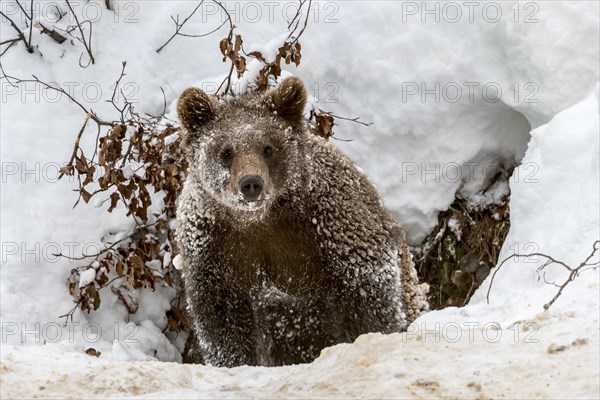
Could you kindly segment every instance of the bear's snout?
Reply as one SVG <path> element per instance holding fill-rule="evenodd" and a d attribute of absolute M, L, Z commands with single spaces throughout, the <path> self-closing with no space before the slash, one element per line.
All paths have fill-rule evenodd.
<path fill-rule="evenodd" d="M 236 205 L 242 205 L 244 203 L 252 209 L 259 205 L 253 203 L 257 202 L 261 201 L 261 205 L 267 206 L 262 200 L 267 200 L 269 192 L 272 189 L 269 174 L 269 170 L 267 165 L 260 155 L 254 152 L 241 152 L 233 161 L 231 171 L 230 190 L 237 195 L 234 196 L 242 203 Z"/>
<path fill-rule="evenodd" d="M 264 188 L 264 180 L 260 176 L 256 175 L 249 175 L 242 178 L 239 183 L 239 190 L 242 194 L 246 201 L 254 201 L 258 199 Z"/>

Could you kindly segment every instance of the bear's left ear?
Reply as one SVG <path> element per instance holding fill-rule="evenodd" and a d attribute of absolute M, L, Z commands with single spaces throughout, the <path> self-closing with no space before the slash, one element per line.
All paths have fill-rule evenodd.
<path fill-rule="evenodd" d="M 277 88 L 265 95 L 268 106 L 280 116 L 285 119 L 291 122 L 296 123 L 300 122 L 304 116 L 304 110 L 307 100 L 307 95 L 305 87 L 302 81 L 296 77 L 288 77 L 283 80 Z"/>
<path fill-rule="evenodd" d="M 215 118 L 215 103 L 205 92 L 200 89 L 192 87 L 185 90 L 180 96 L 177 105 L 177 113 L 183 127 L 189 132 L 193 132 L 206 123 Z"/>

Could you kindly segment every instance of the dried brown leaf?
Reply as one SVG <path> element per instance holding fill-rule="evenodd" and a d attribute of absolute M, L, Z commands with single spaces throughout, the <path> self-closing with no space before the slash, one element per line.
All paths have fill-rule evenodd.
<path fill-rule="evenodd" d="M 257 51 L 253 51 L 248 54 L 248 56 L 251 56 L 266 64 L 267 63 L 261 52 Z"/>
<path fill-rule="evenodd" d="M 74 167 L 71 165 L 67 165 L 69 166 L 64 166 L 59 169 L 60 173 L 61 173 L 68 176 L 72 176 L 74 173 Z"/>
<path fill-rule="evenodd" d="M 83 188 L 81 188 L 80 191 L 81 196 L 86 204 L 87 203 L 88 203 L 92 196 L 92 195 Z"/>
<path fill-rule="evenodd" d="M 110 196 L 111 203 L 110 206 L 107 211 L 110 212 L 112 212 L 117 205 L 120 198 L 120 197 L 119 193 L 115 192 L 113 192 Z"/>
<path fill-rule="evenodd" d="M 235 40 L 234 53 L 237 54 L 240 50 L 242 47 L 243 41 L 241 35 L 235 35 Z"/>
<path fill-rule="evenodd" d="M 93 348 L 89 348 L 85 350 L 85 353 L 90 356 L 99 357 L 101 354 L 102 353 Z"/>

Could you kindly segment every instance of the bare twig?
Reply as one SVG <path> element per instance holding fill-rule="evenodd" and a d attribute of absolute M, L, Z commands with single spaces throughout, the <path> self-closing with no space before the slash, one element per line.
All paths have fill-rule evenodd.
<path fill-rule="evenodd" d="M 216 94 L 219 94 L 220 90 L 224 83 L 226 83 L 225 90 L 224 88 L 223 94 L 227 95 L 228 94 L 233 94 L 231 87 L 231 80 L 235 65 L 233 60 L 231 60 L 231 66 L 229 72 L 226 77 L 221 83 L 218 88 Z M 223 11 L 227 18 L 226 20 L 229 24 L 229 29 L 227 37 L 227 41 L 231 42 L 233 38 L 233 34 L 235 27 L 233 21 L 229 12 L 220 1 L 213 0 Z"/>
<path fill-rule="evenodd" d="M 344 120 L 355 123 L 360 124 L 364 126 L 369 126 L 373 125 L 373 122 L 366 122 L 360 121 L 360 117 L 355 117 L 353 118 L 349 117 L 345 117 L 334 114 L 330 112 L 325 111 L 323 112 L 336 119 Z"/>
<path fill-rule="evenodd" d="M 77 136 L 74 144 L 74 148 L 71 156 L 66 166 L 67 167 L 73 166 L 74 161 L 76 157 L 78 149 L 80 149 L 80 140 L 86 127 L 89 120 L 89 114 L 87 114 L 84 123 L 79 132 Z M 64 172 L 62 172 L 58 175 L 58 179 L 60 179 L 64 176 Z"/>
<path fill-rule="evenodd" d="M 73 316 L 76 311 L 80 306 L 86 299 L 85 297 L 81 297 L 76 301 L 74 301 L 75 305 L 66 313 L 62 315 L 58 316 L 58 318 L 65 318 L 65 322 L 63 326 L 66 327 L 68 322 L 73 322 Z M 125 274 L 120 276 L 117 276 L 107 282 L 103 285 L 99 286 L 97 290 L 100 290 L 107 287 L 115 281 L 122 278 L 126 278 Z"/>
<path fill-rule="evenodd" d="M 223 22 L 220 26 L 207 33 L 201 34 L 187 34 L 181 33 L 181 30 L 184 26 L 196 12 L 201 5 L 203 4 L 204 0 L 202 0 L 188 16 L 179 24 L 179 15 L 177 15 L 175 19 L 172 15 L 171 18 L 175 25 L 175 31 L 171 37 L 162 45 L 156 51 L 158 54 L 165 47 L 177 36 L 189 37 L 196 38 L 208 36 L 217 31 L 227 22 L 227 20 Z"/>
<path fill-rule="evenodd" d="M 353 139 L 342 139 L 334 136 L 333 127 L 339 125 L 335 122 L 335 118 L 360 124 L 366 126 L 370 126 L 374 123 L 360 121 L 360 117 L 351 118 L 339 116 L 327 111 L 318 108 L 318 112 L 313 109 L 310 113 L 308 120 L 310 130 L 316 135 L 325 139 L 333 138 L 335 140 L 346 142 L 351 142 Z"/>
<path fill-rule="evenodd" d="M 98 117 L 96 113 L 92 109 L 89 110 L 69 93 L 61 87 L 57 85 L 55 86 L 49 83 L 42 81 L 34 75 L 31 76 L 35 79 L 22 79 L 11 76 L 4 74 L 0 79 L 4 78 L 8 80 L 13 79 L 16 84 L 25 83 L 37 83 L 48 89 L 56 91 L 64 95 L 86 113 L 95 122 L 99 125 L 106 126 L 113 126 L 114 122 L 105 121 Z"/>
<path fill-rule="evenodd" d="M 27 41 L 31 47 L 32 28 L 33 26 L 33 0 L 31 0 L 30 5 L 30 12 L 29 16 L 27 12 L 25 9 L 20 3 L 18 0 L 14 0 L 22 12 L 25 17 L 29 20 L 29 21 L 28 25 L 26 21 L 26 23 L 29 29 L 29 37 Z"/>
<path fill-rule="evenodd" d="M 343 139 L 335 136 L 331 136 L 332 139 L 335 140 L 343 142 L 351 142 L 354 140 L 352 139 Z"/>
<path fill-rule="evenodd" d="M 307 26 L 310 13 L 311 3 L 312 5 L 312 0 L 309 0 L 309 3 L 307 9 L 306 17 L 304 23 L 304 24 L 301 30 L 294 38 L 290 43 L 290 45 L 294 45 L 297 42 L 304 32 Z M 296 30 L 298 26 L 298 24 L 295 25 L 294 30 L 292 30 L 288 36 L 288 40 L 290 39 Z M 297 15 L 301 12 L 302 6 L 305 2 L 305 0 L 303 3 L 302 1 L 298 10 Z"/>
<path fill-rule="evenodd" d="M 296 30 L 300 22 L 301 10 L 303 6 L 307 0 L 299 0 L 299 5 L 298 9 L 296 13 L 292 19 L 288 24 L 288 29 L 291 33 L 292 32 Z M 293 26 L 295 22 L 295 26 L 292 30 L 292 24 Z M 289 35 L 288 38 L 289 40 Z"/>
<path fill-rule="evenodd" d="M 0 44 L 1 45 L 2 45 L 10 43 L 0 54 L 0 56 L 2 56 L 15 44 L 17 43 L 22 39 L 18 38 L 14 38 L 16 39 L 12 39 L 4 41 Z"/>
<path fill-rule="evenodd" d="M 0 62 L 0 74 L 1 72 L 0 78 L 0 82 L 2 79 L 6 79 L 9 84 L 14 87 L 18 86 L 17 85 L 17 83 L 11 81 L 11 77 L 7 75 L 5 71 L 1 61 Z"/>
<path fill-rule="evenodd" d="M 583 272 L 592 269 L 596 269 L 600 267 L 600 262 L 589 263 L 599 249 L 600 245 L 600 241 L 596 241 L 593 245 L 592 251 L 585 260 L 580 263 L 577 267 L 570 266 L 564 262 L 542 253 L 537 252 L 528 254 L 513 254 L 505 258 L 495 269 L 490 280 L 490 284 L 487 292 L 486 299 L 489 305 L 489 298 L 494 279 L 502 266 L 509 260 L 514 258 L 535 257 L 542 257 L 547 260 L 539 267 L 536 270 L 538 277 L 545 272 L 544 269 L 552 264 L 557 264 L 561 266 L 569 272 L 569 276 L 562 284 L 550 283 L 559 288 L 559 289 L 553 298 L 543 306 L 544 310 L 549 309 L 563 292 L 565 288 Z M 548 283 L 546 279 L 544 274 L 543 280 Z"/>
<path fill-rule="evenodd" d="M 31 47 L 32 39 L 32 29 L 34 24 L 33 21 L 33 14 L 34 10 L 33 5 L 33 0 L 31 0 L 30 5 L 30 13 L 29 20 L 30 18 L 29 29 L 29 33 L 28 42 Z M 18 2 L 18 0 L 17 0 L 17 4 Z"/>
<path fill-rule="evenodd" d="M 77 37 L 78 40 L 83 43 L 90 60 L 91 64 L 95 64 L 95 60 L 92 51 L 92 24 L 90 20 L 86 20 L 80 23 L 78 18 L 74 10 L 71 5 L 69 0 L 65 0 L 66 3 L 74 18 L 76 23 L 76 27 L 78 28 L 82 38 Z M 82 24 L 87 22 L 89 25 L 89 35 L 87 41 L 83 29 Z M 85 68 L 90 65 L 88 64 L 84 66 L 81 63 L 81 55 L 79 61 L 81 68 Z"/>
<path fill-rule="evenodd" d="M 0 42 L 0 46 L 8 43 L 12 43 L 21 40 L 18 38 L 13 38 L 15 39 L 10 39 Z"/>
<path fill-rule="evenodd" d="M 224 26 L 227 22 L 227 20 L 225 20 L 216 28 L 211 31 L 207 32 L 208 33 L 194 35 L 188 34 L 179 33 L 178 35 L 180 36 L 187 37 L 195 38 L 204 37 L 208 36 L 214 33 Z"/>
<path fill-rule="evenodd" d="M 61 253 L 52 254 L 56 257 L 61 257 L 73 261 L 84 260 L 89 258 L 93 258 L 96 260 L 103 254 L 114 249 L 117 245 L 125 241 L 130 239 L 136 235 L 140 234 L 139 229 L 147 229 L 156 225 L 153 223 L 137 227 L 128 235 L 114 242 L 108 246 L 96 253 L 83 255 L 80 257 L 75 257 L 67 256 Z"/>
<path fill-rule="evenodd" d="M 223 94 L 229 94 L 233 95 L 233 92 L 231 88 L 231 81 L 234 68 L 234 64 L 232 61 L 229 72 L 226 77 L 221 83 L 217 89 L 216 93 L 218 94 L 220 91 L 224 83 L 225 84 L 226 82 L 225 90 L 224 88 Z"/>
<path fill-rule="evenodd" d="M 47 35 L 55 41 L 60 44 L 64 43 L 67 39 L 55 30 L 46 28 L 42 23 L 38 21 L 38 22 L 35 23 L 35 27 L 39 29 L 40 29 L 41 33 Z"/>
<path fill-rule="evenodd" d="M 120 118 L 122 123 L 125 122 L 127 110 L 131 108 L 131 103 L 126 99 L 122 92 L 121 93 L 125 99 L 123 107 L 119 107 L 116 102 L 116 98 L 120 85 L 122 79 L 125 75 L 125 69 L 128 62 L 124 61 L 122 63 L 122 69 L 120 74 L 118 78 L 115 83 L 113 91 L 111 98 L 109 102 L 113 105 L 114 108 L 120 112 Z"/>
<path fill-rule="evenodd" d="M 67 15 L 67 12 L 62 12 L 61 8 L 57 5 L 53 4 L 52 7 L 54 7 L 57 16 L 57 20 L 53 22 L 57 22 L 61 21 L 64 16 Z"/>
<path fill-rule="evenodd" d="M 31 44 L 31 34 L 30 36 L 30 40 L 28 41 L 25 36 L 23 32 L 16 24 L 12 19 L 7 16 L 4 12 L 0 11 L 0 15 L 9 21 L 11 25 L 15 30 L 17 33 L 17 39 L 23 42 L 26 48 L 29 53 L 33 53 L 35 51 L 34 50 Z M 31 18 L 26 14 L 25 12 L 25 16 L 28 18 Z M 17 0 L 17 4 L 22 8 L 18 1 Z M 11 47 L 13 43 L 8 47 Z M 33 7 L 32 9 L 32 14 L 33 12 Z"/>

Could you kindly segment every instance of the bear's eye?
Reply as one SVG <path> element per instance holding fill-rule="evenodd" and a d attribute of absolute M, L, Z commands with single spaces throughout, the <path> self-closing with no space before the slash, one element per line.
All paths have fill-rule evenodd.
<path fill-rule="evenodd" d="M 264 147 L 263 153 L 264 157 L 268 158 L 272 156 L 273 152 L 273 150 L 271 146 L 268 145 Z"/>
<path fill-rule="evenodd" d="M 222 160 L 226 162 L 231 161 L 231 160 L 233 157 L 233 151 L 231 148 L 227 147 L 221 151 L 221 156 Z"/>

